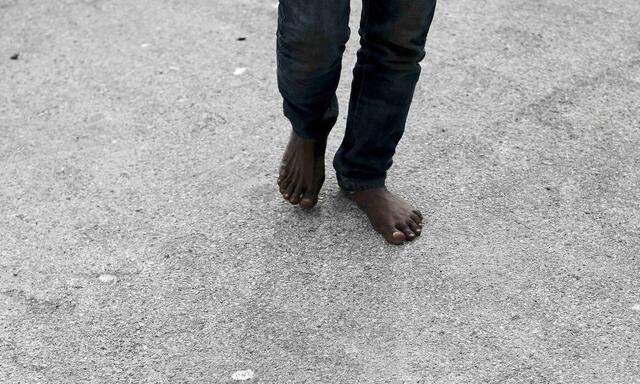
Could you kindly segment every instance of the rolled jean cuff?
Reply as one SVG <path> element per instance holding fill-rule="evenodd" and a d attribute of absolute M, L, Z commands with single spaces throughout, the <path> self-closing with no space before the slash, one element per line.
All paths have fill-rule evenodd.
<path fill-rule="evenodd" d="M 327 134 L 320 132 L 317 133 L 313 132 L 309 132 L 306 130 L 297 127 L 292 124 L 292 128 L 298 136 L 306 140 L 317 141 L 322 141 L 327 139 L 328 134 Z"/>
<path fill-rule="evenodd" d="M 337 174 L 337 182 L 341 189 L 348 193 L 353 192 L 361 191 L 376 188 L 380 188 L 385 186 L 385 177 L 378 178 L 374 179 L 361 179 L 347 178 Z"/>

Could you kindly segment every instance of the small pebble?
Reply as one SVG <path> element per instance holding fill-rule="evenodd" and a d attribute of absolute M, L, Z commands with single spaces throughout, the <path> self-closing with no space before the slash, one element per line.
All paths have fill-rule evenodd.
<path fill-rule="evenodd" d="M 247 68 L 241 67 L 240 68 L 236 68 L 234 72 L 234 75 L 240 75 L 246 72 Z"/>
<path fill-rule="evenodd" d="M 98 278 L 101 282 L 106 283 L 111 283 L 116 281 L 117 279 L 118 278 L 114 275 L 110 274 L 100 274 Z"/>
<path fill-rule="evenodd" d="M 243 370 L 235 372 L 232 376 L 232 379 L 242 381 L 252 379 L 254 376 L 254 372 L 250 369 L 246 369 L 248 370 Z"/>
<path fill-rule="evenodd" d="M 11 60 L 18 60 L 19 56 L 19 53 L 16 53 L 11 56 L 10 57 Z"/>

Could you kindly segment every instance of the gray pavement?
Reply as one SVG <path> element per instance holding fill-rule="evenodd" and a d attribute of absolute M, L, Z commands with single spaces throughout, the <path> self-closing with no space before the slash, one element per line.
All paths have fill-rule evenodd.
<path fill-rule="evenodd" d="M 420 207 L 430 219 L 420 240 L 402 247 L 386 246 L 358 211 L 339 194 L 331 171 L 317 209 L 305 213 L 282 202 L 275 188 L 277 163 L 289 129 L 282 115 L 275 80 L 275 2 L 252 0 L 0 0 L 0 383 L 640 383 L 640 3 L 636 0 L 440 1 L 408 126 L 389 179 L 389 186 Z M 352 36 L 345 57 L 340 99 L 345 111 L 355 49 L 359 3 L 353 3 Z M 330 138 L 329 151 L 334 152 L 344 131 L 344 116 Z"/>

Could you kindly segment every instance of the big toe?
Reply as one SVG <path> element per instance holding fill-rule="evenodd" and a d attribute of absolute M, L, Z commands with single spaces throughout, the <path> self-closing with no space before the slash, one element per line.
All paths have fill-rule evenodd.
<path fill-rule="evenodd" d="M 388 242 L 395 245 L 399 245 L 404 243 L 407 239 L 404 233 L 401 231 L 393 227 L 389 227 L 382 231 L 382 233 L 384 237 L 387 241 Z"/>
<path fill-rule="evenodd" d="M 316 194 L 308 193 L 304 193 L 301 200 L 300 201 L 299 205 L 303 208 L 308 209 L 312 208 L 317 204 L 318 200 L 318 198 Z"/>

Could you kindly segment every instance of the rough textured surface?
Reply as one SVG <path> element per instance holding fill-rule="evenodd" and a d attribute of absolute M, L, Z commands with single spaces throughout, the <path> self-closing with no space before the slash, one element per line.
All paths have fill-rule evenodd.
<path fill-rule="evenodd" d="M 288 133 L 275 83 L 275 3 L 255 0 L 59 0 L 0 0 L 0 383 L 222 383 L 226 382 L 417 383 L 635 383 L 640 382 L 640 27 L 640 6 L 637 0 L 442 1 L 439 5 L 407 130 L 388 184 L 427 212 L 429 221 L 421 240 L 402 247 L 386 246 L 355 208 L 339 194 L 331 172 L 318 209 L 307 213 L 283 203 L 275 187 L 277 163 Z M 353 4 L 353 36 L 346 55 L 340 97 L 344 112 L 356 42 L 359 4 Z M 345 125 L 343 119 L 331 137 L 330 152 L 336 148 Z"/>

